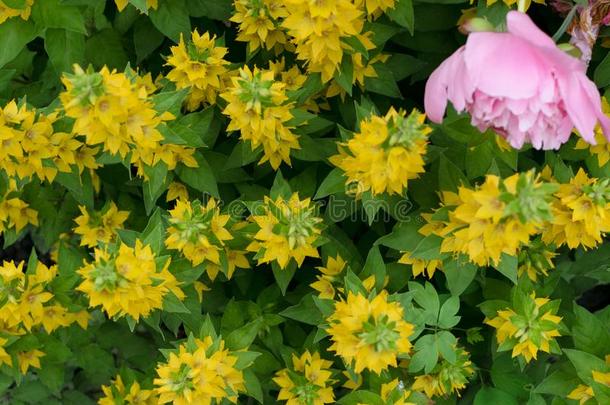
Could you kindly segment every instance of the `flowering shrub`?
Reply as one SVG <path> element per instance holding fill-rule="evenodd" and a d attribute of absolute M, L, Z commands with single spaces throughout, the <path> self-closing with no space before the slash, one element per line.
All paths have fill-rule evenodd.
<path fill-rule="evenodd" d="M 610 8 L 607 1 L 371 0 L 0 0 L 0 404 L 269 404 L 310 405 L 471 404 L 610 404 L 610 244 L 604 240 L 610 231 L 610 41 Z"/>

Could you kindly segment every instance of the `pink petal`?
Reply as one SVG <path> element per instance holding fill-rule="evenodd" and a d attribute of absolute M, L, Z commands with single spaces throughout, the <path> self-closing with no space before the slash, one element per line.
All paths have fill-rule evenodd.
<path fill-rule="evenodd" d="M 465 48 L 464 59 L 470 75 L 478 89 L 491 96 L 500 97 L 506 97 L 516 99 L 532 97 L 538 93 L 539 86 L 545 75 L 549 74 L 549 65 L 540 54 L 538 50 L 526 41 L 507 33 L 477 32 L 469 35 Z"/>
<path fill-rule="evenodd" d="M 542 47 L 557 49 L 554 40 L 545 33 L 535 25 L 527 14 L 514 10 L 508 12 L 506 19 L 507 19 L 507 24 L 508 32 L 529 42 L 537 46 Z"/>
<path fill-rule="evenodd" d="M 426 114 L 431 121 L 441 123 L 446 109 L 448 98 L 448 88 L 454 84 L 455 77 L 458 64 L 462 62 L 463 47 L 459 49 L 447 59 L 431 74 L 426 84 L 425 89 L 424 104 Z"/>
<path fill-rule="evenodd" d="M 595 145 L 594 130 L 598 117 L 594 102 L 591 100 L 591 90 L 597 95 L 600 114 L 601 112 L 601 104 L 599 100 L 599 94 L 593 84 L 586 77 L 582 80 L 582 73 L 578 72 L 574 72 L 568 76 L 558 77 L 558 83 L 565 106 L 568 115 L 584 140 Z M 589 88 L 593 85 L 593 89 Z"/>

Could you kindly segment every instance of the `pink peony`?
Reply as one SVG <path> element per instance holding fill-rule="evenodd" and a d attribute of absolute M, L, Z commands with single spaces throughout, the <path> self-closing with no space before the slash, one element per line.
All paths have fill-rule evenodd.
<path fill-rule="evenodd" d="M 610 134 L 610 120 L 602 113 L 600 96 L 596 87 L 586 76 L 586 67 L 580 60 L 561 51 L 549 36 L 536 27 L 527 15 L 516 11 L 510 11 L 507 16 L 508 33 L 476 32 L 469 35 L 466 45 L 460 48 L 434 71 L 427 82 L 425 92 L 425 110 L 431 121 L 441 123 L 449 99 L 458 112 L 468 111 L 472 118 L 471 123 L 482 131 L 491 128 L 506 138 L 514 148 L 519 148 L 528 141 L 537 149 L 557 149 L 568 139 L 574 127 L 587 142 L 595 145 L 594 130 L 598 120 L 605 134 Z"/>

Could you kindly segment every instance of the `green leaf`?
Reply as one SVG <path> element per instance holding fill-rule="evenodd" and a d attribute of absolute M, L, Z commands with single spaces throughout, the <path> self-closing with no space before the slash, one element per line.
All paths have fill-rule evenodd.
<path fill-rule="evenodd" d="M 171 178 L 168 174 L 168 170 L 167 165 L 163 162 L 159 162 L 153 167 L 145 166 L 144 170 L 148 177 L 148 180 L 143 183 L 143 190 L 144 202 L 147 216 L 151 213 L 155 207 L 156 202 L 163 192 L 168 188 Z"/>
<path fill-rule="evenodd" d="M 593 382 L 592 371 L 595 370 L 605 370 L 606 368 L 605 362 L 599 358 L 591 354 L 582 351 L 570 349 L 562 349 L 576 370 L 578 375 L 585 383 L 589 385 Z"/>
<path fill-rule="evenodd" d="M 238 350 L 247 349 L 252 343 L 256 338 L 263 325 L 264 325 L 261 319 L 257 319 L 233 331 L 227 336 L 225 340 L 227 348 L 234 351 Z"/>
<path fill-rule="evenodd" d="M 272 271 L 276 281 L 283 295 L 285 295 L 287 288 L 295 273 L 297 268 L 296 264 L 292 259 L 285 268 L 281 269 L 276 261 L 272 263 Z"/>
<path fill-rule="evenodd" d="M 179 90 L 163 92 L 155 95 L 152 98 L 153 104 L 155 105 L 155 109 L 160 113 L 169 112 L 176 116 L 180 116 L 180 112 L 183 102 L 189 91 L 187 87 Z"/>
<path fill-rule="evenodd" d="M 374 405 L 384 405 L 385 403 L 381 397 L 377 394 L 370 391 L 364 390 L 359 390 L 351 392 L 337 400 L 336 403 L 340 405 L 357 405 L 361 404 Z"/>
<path fill-rule="evenodd" d="M 395 4 L 393 9 L 389 9 L 385 12 L 391 19 L 400 25 L 408 29 L 409 32 L 412 36 L 414 33 L 415 25 L 415 21 L 414 10 L 412 0 L 397 0 Z"/>
<path fill-rule="evenodd" d="M 425 287 L 418 283 L 414 282 L 408 282 L 409 290 L 413 292 L 413 298 L 417 304 L 419 304 L 424 310 L 425 322 L 430 325 L 436 325 L 438 320 L 440 305 L 439 297 L 434 287 L 428 282 L 425 283 Z"/>
<path fill-rule="evenodd" d="M 516 285 L 518 281 L 518 258 L 515 256 L 510 256 L 502 252 L 501 258 L 499 264 L 495 268 L 501 273 L 508 278 Z"/>
<path fill-rule="evenodd" d="M 469 184 L 468 180 L 460 168 L 457 166 L 442 153 L 440 156 L 439 165 L 438 178 L 440 189 L 443 190 L 457 192 L 459 187 L 460 186 Z"/>
<path fill-rule="evenodd" d="M 602 61 L 598 65 L 594 72 L 593 77 L 597 87 L 605 87 L 610 85 L 610 53 L 606 53 L 606 55 Z"/>
<path fill-rule="evenodd" d="M 157 208 L 154 212 L 149 219 L 146 228 L 142 232 L 140 239 L 142 240 L 143 244 L 151 246 L 152 250 L 157 254 L 161 252 L 164 246 L 165 232 L 165 225 L 162 217 L 161 210 Z"/>
<path fill-rule="evenodd" d="M 194 17 L 206 17 L 210 19 L 225 21 L 231 17 L 233 13 L 233 4 L 232 0 L 216 0 L 212 1 L 206 0 L 188 0 L 188 6 L 190 15 Z"/>
<path fill-rule="evenodd" d="M 85 47 L 85 55 L 87 60 L 98 70 L 105 66 L 111 69 L 124 70 L 129 60 L 128 56 L 124 48 L 121 35 L 115 30 L 107 28 L 96 33 L 87 40 Z"/>
<path fill-rule="evenodd" d="M 247 395 L 255 399 L 262 404 L 264 400 L 263 397 L 263 393 L 261 385 L 259 380 L 255 373 L 251 369 L 247 369 L 243 371 L 244 383 L 246 390 Z"/>
<path fill-rule="evenodd" d="M 68 72 L 72 72 L 72 65 L 76 63 L 83 66 L 85 58 L 85 36 L 77 32 L 61 29 L 47 29 L 45 36 L 45 49 L 57 73 Z"/>
<path fill-rule="evenodd" d="M 149 15 L 150 19 L 157 29 L 175 42 L 178 43 L 180 39 L 180 35 L 184 34 L 186 40 L 190 37 L 191 27 L 187 5 L 185 0 L 166 0 L 161 2 L 156 10 L 149 10 Z"/>
<path fill-rule="evenodd" d="M 518 405 L 517 401 L 514 397 L 507 393 L 496 388 L 485 386 L 484 385 L 477 393 L 474 399 L 474 405 L 487 405 L 491 404 L 504 405 Z"/>
<path fill-rule="evenodd" d="M 287 308 L 278 314 L 280 315 L 309 325 L 318 325 L 323 322 L 323 317 L 313 298 L 312 294 L 306 294 L 298 304 Z"/>
<path fill-rule="evenodd" d="M 291 187 L 289 183 L 285 179 L 282 174 L 281 170 L 278 170 L 275 177 L 274 181 L 269 193 L 270 197 L 274 200 L 280 197 L 282 197 L 285 201 L 291 197 L 292 193 Z"/>
<path fill-rule="evenodd" d="M 438 322 L 438 326 L 442 328 L 449 329 L 453 327 L 459 323 L 461 317 L 456 316 L 460 307 L 460 301 L 458 296 L 452 296 L 442 305 L 439 314 Z"/>
<path fill-rule="evenodd" d="M 94 196 L 94 192 L 89 171 L 85 171 L 80 175 L 76 166 L 72 166 L 72 172 L 67 173 L 65 172 L 59 172 L 56 177 L 55 181 L 65 187 L 71 194 L 78 203 L 84 205 L 88 208 L 93 208 Z"/>
<path fill-rule="evenodd" d="M 459 296 L 469 287 L 477 273 L 478 267 L 462 258 L 451 258 L 443 263 L 443 268 L 447 283 L 447 287 L 452 295 Z"/>
<path fill-rule="evenodd" d="M 152 54 L 160 46 L 161 46 L 165 38 L 163 34 L 157 30 L 148 18 L 140 18 L 134 23 L 133 30 L 133 38 L 137 61 L 139 63 Z"/>
<path fill-rule="evenodd" d="M 593 314 L 584 308 L 575 304 L 574 311 L 576 318 L 571 330 L 576 349 L 582 350 L 600 357 L 606 356 L 608 350 L 608 344 L 610 341 L 610 334 L 607 325 L 603 323 Z"/>
<path fill-rule="evenodd" d="M 198 163 L 198 168 L 192 168 L 181 165 L 178 166 L 175 171 L 178 176 L 183 182 L 197 190 L 211 195 L 218 198 L 219 194 L 217 183 L 212 170 L 207 161 L 201 153 L 197 152 L 193 155 Z"/>
<path fill-rule="evenodd" d="M 25 47 L 25 46 L 37 36 L 37 31 L 33 23 L 29 21 L 24 21 L 19 18 L 12 18 L 0 24 L 0 68 L 2 67 L 15 58 Z"/>
<path fill-rule="evenodd" d="M 164 297 L 163 304 L 163 311 L 170 313 L 187 313 L 187 314 L 191 312 L 184 304 L 175 294 L 170 292 Z"/>
<path fill-rule="evenodd" d="M 369 276 L 375 276 L 375 287 L 377 291 L 381 291 L 384 285 L 386 276 L 386 266 L 378 247 L 374 246 L 369 252 L 364 266 L 360 277 L 366 278 Z"/>
<path fill-rule="evenodd" d="M 443 238 L 439 236 L 434 234 L 429 235 L 424 237 L 416 246 L 411 253 L 411 257 L 424 260 L 441 259 L 441 254 L 440 249 L 443 239 Z"/>
<path fill-rule="evenodd" d="M 342 63 L 336 73 L 334 78 L 341 88 L 346 91 L 348 95 L 352 96 L 353 78 L 353 73 L 354 67 L 353 67 L 351 55 L 345 54 L 343 57 Z"/>
<path fill-rule="evenodd" d="M 365 77 L 365 87 L 368 91 L 390 97 L 395 98 L 402 99 L 402 95 L 391 70 L 382 64 L 376 64 L 375 69 L 377 76 L 375 77 Z"/>
<path fill-rule="evenodd" d="M 32 8 L 32 20 L 41 28 L 46 29 L 50 28 L 63 29 L 76 32 L 83 34 L 88 34 L 85 25 L 84 15 L 78 7 L 64 4 L 59 0 L 45 0 L 35 2 Z"/>

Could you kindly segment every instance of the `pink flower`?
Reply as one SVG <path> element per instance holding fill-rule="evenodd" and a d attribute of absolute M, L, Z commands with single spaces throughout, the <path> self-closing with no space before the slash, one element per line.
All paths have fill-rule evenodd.
<path fill-rule="evenodd" d="M 466 45 L 460 48 L 434 71 L 427 82 L 425 92 L 425 110 L 431 121 L 441 123 L 449 100 L 458 112 L 466 111 L 470 113 L 472 124 L 482 131 L 491 128 L 506 138 L 514 148 L 519 148 L 528 141 L 537 149 L 556 149 L 567 141 L 574 127 L 587 142 L 595 145 L 594 130 L 598 120 L 605 134 L 610 134 L 610 120 L 602 113 L 600 96 L 596 87 L 586 76 L 586 67 L 582 62 L 558 49 L 552 39 L 534 25 L 527 15 L 516 11 L 510 11 L 507 16 L 508 33 L 476 32 L 469 35 Z"/>

